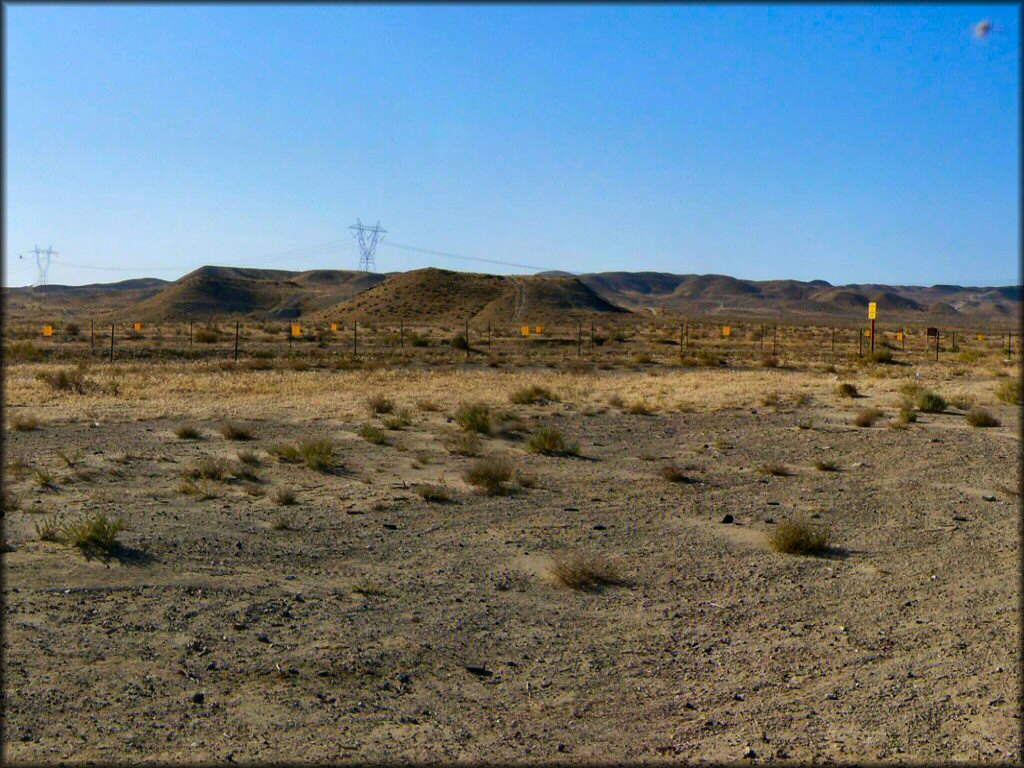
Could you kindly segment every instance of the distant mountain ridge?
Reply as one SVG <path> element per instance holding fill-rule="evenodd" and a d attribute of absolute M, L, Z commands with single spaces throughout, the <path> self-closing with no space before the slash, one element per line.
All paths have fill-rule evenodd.
<path fill-rule="evenodd" d="M 206 265 L 172 282 L 151 278 L 78 286 L 53 285 L 4 289 L 7 317 L 50 311 L 56 315 L 145 321 L 236 316 L 266 319 L 406 320 L 410 322 L 573 322 L 587 318 L 621 319 L 724 318 L 815 323 L 857 323 L 865 321 L 868 302 L 877 302 L 880 321 L 969 327 L 984 326 L 1017 327 L 1021 314 L 1021 286 L 973 287 L 950 285 L 917 286 L 874 284 L 833 285 L 823 280 L 745 280 L 726 275 L 615 271 L 574 275 L 563 272 L 545 272 L 534 275 L 492 275 L 431 268 L 385 274 L 340 270 L 294 271 Z"/>

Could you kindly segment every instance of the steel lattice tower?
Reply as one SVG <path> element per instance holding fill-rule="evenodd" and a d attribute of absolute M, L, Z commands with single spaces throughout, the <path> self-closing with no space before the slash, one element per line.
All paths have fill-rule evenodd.
<path fill-rule="evenodd" d="M 375 249 L 386 233 L 378 221 L 376 225 L 371 227 L 364 224 L 357 218 L 357 224 L 350 227 L 358 242 L 360 253 L 359 271 L 375 272 Z"/>

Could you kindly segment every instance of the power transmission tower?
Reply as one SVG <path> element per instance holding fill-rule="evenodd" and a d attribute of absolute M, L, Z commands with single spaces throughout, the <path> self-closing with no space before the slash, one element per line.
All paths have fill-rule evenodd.
<path fill-rule="evenodd" d="M 47 285 L 48 277 L 48 272 L 52 258 L 60 254 L 52 249 L 52 245 L 45 250 L 40 249 L 37 244 L 29 254 L 34 254 L 38 273 L 37 281 L 34 285 Z M 19 255 L 19 259 L 24 259 L 24 255 Z"/>
<path fill-rule="evenodd" d="M 357 224 L 350 227 L 358 242 L 360 253 L 359 271 L 375 272 L 375 251 L 378 244 L 387 232 L 380 225 L 379 221 L 372 227 L 365 225 L 357 218 Z"/>

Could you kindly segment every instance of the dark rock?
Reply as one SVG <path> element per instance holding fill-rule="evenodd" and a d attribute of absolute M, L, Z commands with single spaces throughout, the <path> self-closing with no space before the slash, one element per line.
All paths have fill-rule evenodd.
<path fill-rule="evenodd" d="M 722 519 L 720 523 L 726 524 L 730 524 L 734 522 L 734 517 L 730 514 L 725 514 Z"/>
<path fill-rule="evenodd" d="M 195 692 L 191 697 L 191 701 L 196 704 L 202 704 L 205 699 L 205 694 L 202 692 Z"/>

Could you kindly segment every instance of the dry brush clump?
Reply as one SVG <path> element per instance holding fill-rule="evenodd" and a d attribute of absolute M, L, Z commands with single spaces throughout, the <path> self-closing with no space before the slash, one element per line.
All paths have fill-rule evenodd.
<path fill-rule="evenodd" d="M 536 384 L 515 390 L 510 396 L 510 402 L 523 405 L 544 404 L 551 402 L 559 402 L 559 398 L 551 390 Z"/>
<path fill-rule="evenodd" d="M 39 425 L 38 419 L 34 416 L 30 414 L 15 414 L 10 417 L 8 428 L 15 431 L 32 431 L 37 429 Z"/>
<path fill-rule="evenodd" d="M 825 529 L 814 526 L 801 517 L 793 520 L 780 522 L 768 535 L 768 542 L 773 549 L 781 553 L 802 555 L 806 556 L 823 554 L 827 549 L 829 542 L 829 532 Z"/>
<path fill-rule="evenodd" d="M 416 486 L 415 491 L 424 501 L 435 503 L 447 503 L 451 501 L 451 496 L 448 490 L 445 486 L 436 484 L 421 484 Z"/>
<path fill-rule="evenodd" d="M 624 584 L 621 574 L 621 566 L 618 561 L 600 554 L 588 553 L 571 553 L 553 555 L 550 571 L 555 580 L 560 584 L 569 588 L 582 591 L 597 591 L 604 587 Z"/>
<path fill-rule="evenodd" d="M 174 431 L 175 436 L 184 440 L 196 440 L 201 439 L 201 433 L 195 426 L 187 424 L 176 426 Z"/>
<path fill-rule="evenodd" d="M 784 464 L 776 462 L 770 462 L 760 466 L 759 470 L 763 475 L 782 477 L 789 476 L 793 473 Z"/>
<path fill-rule="evenodd" d="M 359 429 L 357 434 L 366 441 L 378 445 L 383 445 L 387 443 L 387 434 L 383 429 L 371 424 L 365 424 Z"/>
<path fill-rule="evenodd" d="M 463 477 L 468 484 L 476 487 L 488 495 L 498 495 L 508 490 L 507 484 L 513 477 L 514 471 L 512 465 L 507 459 L 500 457 L 488 457 L 479 459 L 465 471 Z"/>
<path fill-rule="evenodd" d="M 854 423 L 856 426 L 864 428 L 873 426 L 874 424 L 883 414 L 880 409 L 873 407 L 860 409 L 855 416 Z"/>
<path fill-rule="evenodd" d="M 1018 377 L 1014 379 L 1008 379 L 1000 383 L 995 390 L 995 396 L 1000 401 L 1012 405 L 1019 405 L 1024 404 L 1024 379 Z"/>
<path fill-rule="evenodd" d="M 374 394 L 368 398 L 367 405 L 372 415 L 385 415 L 394 412 L 395 404 L 391 399 L 382 394 Z"/>
<path fill-rule="evenodd" d="M 280 487 L 275 489 L 271 495 L 271 498 L 274 503 L 283 506 L 291 506 L 297 503 L 297 496 L 294 490 L 284 487 Z"/>
<path fill-rule="evenodd" d="M 967 413 L 965 418 L 970 425 L 977 428 L 988 428 L 1000 426 L 1000 421 L 986 409 L 979 407 L 974 407 Z"/>
<path fill-rule="evenodd" d="M 221 424 L 219 430 L 220 434 L 227 440 L 236 441 L 249 441 L 255 438 L 254 432 L 249 428 L 235 422 L 228 421 Z"/>
<path fill-rule="evenodd" d="M 675 464 L 670 464 L 661 468 L 660 474 L 663 479 L 669 482 L 684 484 L 690 484 L 698 482 L 686 474 L 685 468 Z"/>
<path fill-rule="evenodd" d="M 466 431 L 489 435 L 493 428 L 491 411 L 489 406 L 483 403 L 463 403 L 457 409 L 454 416 L 455 421 Z"/>
<path fill-rule="evenodd" d="M 537 430 L 532 434 L 527 442 L 527 448 L 532 452 L 548 456 L 579 456 L 579 444 L 567 440 L 561 430 L 550 426 L 545 426 Z"/>
<path fill-rule="evenodd" d="M 55 518 L 47 518 L 36 524 L 36 532 L 40 540 L 62 542 L 79 549 L 87 559 L 95 557 L 104 560 L 108 560 L 115 555 L 121 546 L 118 540 L 118 534 L 126 528 L 121 520 L 109 518 L 101 513 L 94 513 L 93 515 L 65 523 L 58 523 Z"/>
<path fill-rule="evenodd" d="M 837 386 L 837 393 L 840 397 L 851 398 L 855 398 L 859 396 L 859 393 L 857 387 L 851 383 L 845 382 Z"/>

